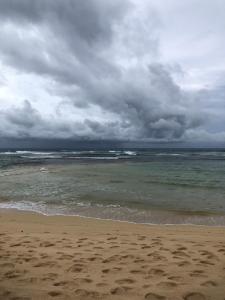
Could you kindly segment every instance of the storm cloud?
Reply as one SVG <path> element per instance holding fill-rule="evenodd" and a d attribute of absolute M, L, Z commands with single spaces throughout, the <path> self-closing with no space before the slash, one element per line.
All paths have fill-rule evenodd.
<path fill-rule="evenodd" d="M 177 53 L 177 60 L 170 54 L 171 48 L 168 43 L 168 58 L 163 52 L 166 48 L 164 41 L 169 41 L 165 34 L 167 6 L 162 9 L 159 1 L 149 5 L 148 1 L 114 0 L 63 0 L 0 0 L 0 138 L 53 138 L 101 140 L 174 141 L 224 141 L 225 133 L 225 125 L 223 121 L 225 116 L 225 91 L 223 79 L 225 68 L 218 67 L 210 71 L 196 65 L 194 58 L 191 67 Z M 186 49 L 186 57 L 190 53 L 191 60 L 192 48 L 190 44 L 190 49 Z M 216 1 L 216 9 L 220 9 L 220 3 Z M 171 15 L 178 12 L 176 5 Z M 208 37 L 207 33 L 201 32 L 202 36 Z M 205 17 L 199 15 L 199 20 Z M 195 74 L 199 72 L 199 79 Z M 174 49 L 175 55 L 178 49 Z"/>

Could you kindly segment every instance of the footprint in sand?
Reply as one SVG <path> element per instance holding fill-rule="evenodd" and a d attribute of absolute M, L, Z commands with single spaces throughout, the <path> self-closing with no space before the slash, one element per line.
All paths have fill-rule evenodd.
<path fill-rule="evenodd" d="M 4 275 L 7 279 L 11 279 L 19 277 L 23 275 L 28 271 L 24 270 L 22 272 L 18 270 L 12 270 L 14 271 L 9 271 L 4 274 Z"/>
<path fill-rule="evenodd" d="M 60 282 L 56 282 L 52 285 L 58 287 L 65 286 L 73 282 L 65 281 L 58 281 Z"/>
<path fill-rule="evenodd" d="M 183 278 L 179 276 L 171 276 L 167 278 L 170 280 L 179 281 L 181 281 Z"/>
<path fill-rule="evenodd" d="M 140 248 L 142 249 L 150 249 L 152 247 L 148 245 L 145 245 Z"/>
<path fill-rule="evenodd" d="M 130 278 L 123 278 L 125 279 L 120 279 L 115 281 L 116 283 L 121 284 L 131 284 L 135 282 L 136 281 Z"/>
<path fill-rule="evenodd" d="M 218 249 L 218 251 L 220 254 L 224 254 L 225 256 L 225 249 Z"/>
<path fill-rule="evenodd" d="M 74 273 L 78 273 L 82 271 L 83 271 L 84 267 L 84 265 L 80 264 L 75 264 L 71 266 L 68 270 L 70 272 Z"/>
<path fill-rule="evenodd" d="M 159 269 L 153 269 L 149 270 L 148 274 L 150 275 L 159 276 L 164 276 L 165 274 L 165 272 L 163 270 Z"/>
<path fill-rule="evenodd" d="M 135 270 L 131 270 L 130 273 L 133 274 L 145 274 L 146 272 L 142 270 L 134 269 Z"/>
<path fill-rule="evenodd" d="M 93 246 L 93 249 L 102 250 L 105 248 L 99 246 L 95 246 L 94 248 Z"/>
<path fill-rule="evenodd" d="M 146 236 L 139 236 L 136 238 L 140 241 L 147 239 L 146 238 Z"/>
<path fill-rule="evenodd" d="M 132 245 L 130 246 L 137 246 L 138 244 L 133 242 L 128 244 Z"/>
<path fill-rule="evenodd" d="M 156 246 L 162 246 L 162 243 L 160 242 L 153 242 L 151 245 L 155 247 Z"/>
<path fill-rule="evenodd" d="M 39 278 L 33 277 L 29 277 L 27 278 L 18 280 L 23 283 L 24 283 L 28 284 L 27 283 L 29 284 L 30 283 L 37 283 L 38 279 Z"/>
<path fill-rule="evenodd" d="M 43 281 L 51 281 L 56 280 L 56 279 L 58 276 L 58 274 L 54 273 L 47 273 L 49 274 L 45 274 L 41 279 Z"/>
<path fill-rule="evenodd" d="M 84 241 L 88 239 L 89 238 L 79 238 L 78 241 Z"/>
<path fill-rule="evenodd" d="M 167 258 L 161 255 L 158 255 L 160 254 L 156 251 L 153 252 L 148 254 L 147 255 L 147 256 L 152 258 L 153 261 L 167 261 Z"/>
<path fill-rule="evenodd" d="M 11 268 L 11 269 L 15 267 L 15 265 L 11 263 L 2 263 L 4 264 L 0 264 L 0 268 L 1 270 L 5 268 L 8 268 L 6 269 L 10 268 Z"/>
<path fill-rule="evenodd" d="M 88 258 L 87 259 L 87 260 L 92 261 L 100 260 L 100 258 L 96 257 L 90 257 Z"/>
<path fill-rule="evenodd" d="M 121 258 L 119 255 L 115 255 L 111 256 L 103 260 L 102 263 L 106 263 L 117 262 L 117 261 L 122 259 Z"/>
<path fill-rule="evenodd" d="M 184 300 L 204 300 L 206 299 L 204 295 L 200 293 L 197 293 L 193 292 L 191 293 L 190 293 L 183 297 Z"/>
<path fill-rule="evenodd" d="M 104 287 L 108 286 L 108 284 L 103 282 L 99 282 L 101 283 L 97 283 L 96 286 L 99 287 Z"/>
<path fill-rule="evenodd" d="M 78 290 L 75 290 L 74 294 L 79 297 L 82 297 L 82 299 L 102 299 L 104 295 L 98 292 L 90 290 L 80 289 L 76 289 Z"/>
<path fill-rule="evenodd" d="M 74 278 L 74 283 L 79 285 L 84 284 L 89 284 L 93 282 L 94 281 L 88 278 L 76 278 L 75 280 Z"/>
<path fill-rule="evenodd" d="M 201 255 L 206 257 L 208 260 L 213 259 L 218 261 L 218 257 L 213 253 L 209 251 L 203 250 L 201 250 L 199 251 Z"/>
<path fill-rule="evenodd" d="M 46 241 L 39 244 L 41 245 L 39 246 L 44 247 L 51 247 L 55 245 L 56 244 L 54 244 L 50 242 Z"/>
<path fill-rule="evenodd" d="M 70 239 L 66 238 L 62 238 L 61 241 L 70 241 Z"/>
<path fill-rule="evenodd" d="M 123 269 L 119 267 L 115 267 L 111 269 L 104 269 L 103 268 L 102 273 L 108 274 L 106 273 L 113 273 L 118 272 L 122 270 Z"/>
<path fill-rule="evenodd" d="M 215 264 L 207 260 L 202 260 L 201 259 L 200 264 L 207 265 L 215 265 Z"/>
<path fill-rule="evenodd" d="M 74 257 L 71 255 L 67 254 L 63 254 L 57 259 L 62 260 L 70 260 Z"/>
<path fill-rule="evenodd" d="M 121 295 L 128 294 L 126 293 L 132 290 L 132 289 L 131 287 L 125 286 L 122 286 L 118 287 L 111 289 L 110 293 L 113 295 Z"/>
<path fill-rule="evenodd" d="M 187 255 L 184 251 L 178 250 L 177 251 L 173 251 L 172 254 L 179 257 L 189 257 L 189 255 Z"/>
<path fill-rule="evenodd" d="M 116 240 L 118 238 L 116 237 L 111 237 L 107 238 L 107 240 Z"/>
<path fill-rule="evenodd" d="M 177 249 L 178 251 L 182 251 L 187 250 L 187 248 L 182 246 Z"/>
<path fill-rule="evenodd" d="M 135 259 L 133 262 L 137 264 L 138 263 L 144 263 L 146 261 L 143 259 L 137 258 L 139 259 Z"/>
<path fill-rule="evenodd" d="M 187 266 L 191 264 L 189 261 L 184 261 L 186 260 L 179 262 L 177 265 L 180 267 Z"/>
<path fill-rule="evenodd" d="M 204 281 L 201 285 L 203 286 L 210 287 L 216 287 L 218 284 L 216 282 L 212 281 L 207 281 L 205 283 Z"/>
<path fill-rule="evenodd" d="M 11 244 L 10 247 L 18 247 L 23 245 L 20 243 L 13 243 L 15 244 Z"/>
<path fill-rule="evenodd" d="M 203 278 L 208 276 L 206 275 L 205 275 L 203 270 L 196 270 L 192 271 L 189 275 L 192 277 L 196 277 Z"/>
<path fill-rule="evenodd" d="M 126 254 L 128 255 L 123 255 L 122 254 L 121 259 L 135 259 L 139 258 L 131 254 Z"/>
<path fill-rule="evenodd" d="M 38 258 L 32 257 L 24 257 L 23 260 L 25 262 L 34 262 L 38 260 Z"/>
<path fill-rule="evenodd" d="M 150 300 L 166 300 L 166 297 L 156 294 L 152 293 L 149 293 L 145 295 L 145 299 Z"/>
<path fill-rule="evenodd" d="M 177 284 L 175 282 L 169 281 L 164 281 L 166 282 L 161 282 L 156 285 L 162 288 L 167 288 L 165 289 L 169 288 L 173 288 L 177 287 Z"/>
<path fill-rule="evenodd" d="M 52 267 L 58 267 L 58 264 L 56 262 L 52 261 L 47 261 L 49 262 L 40 262 L 34 265 L 33 267 L 37 268 L 42 267 L 47 267 L 45 266 Z"/>
<path fill-rule="evenodd" d="M 47 294 L 53 297 L 61 296 L 62 294 L 62 292 L 58 291 L 51 291 Z"/>

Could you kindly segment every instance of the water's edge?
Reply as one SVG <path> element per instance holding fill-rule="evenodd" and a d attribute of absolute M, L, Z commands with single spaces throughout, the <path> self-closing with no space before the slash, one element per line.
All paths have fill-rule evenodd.
<path fill-rule="evenodd" d="M 112 218 L 106 218 L 93 216 L 89 216 L 80 214 L 64 214 L 59 212 L 55 213 L 48 213 L 41 211 L 40 211 L 33 209 L 26 209 L 14 207 L 13 206 L 9 207 L 5 206 L 5 207 L 0 206 L 0 213 L 2 212 L 15 211 L 19 213 L 20 212 L 33 213 L 46 216 L 47 217 L 61 216 L 66 217 L 74 217 L 91 219 L 118 222 L 133 224 L 138 224 L 156 226 L 190 226 L 211 227 L 220 227 L 224 228 L 225 226 L 225 215 L 214 214 L 214 213 L 210 214 L 210 213 L 202 218 L 213 218 L 215 221 L 215 218 L 221 218 L 223 221 L 223 223 L 213 222 L 198 223 L 190 222 L 176 222 L 172 223 L 160 222 L 137 222 L 130 220 L 123 220 Z M 176 214 L 183 217 L 184 215 L 188 215 L 191 213 L 189 212 L 180 212 L 180 215 L 177 211 Z M 165 213 L 175 213 L 171 211 L 153 211 L 160 214 Z M 193 213 L 194 217 L 199 217 L 199 215 Z"/>
<path fill-rule="evenodd" d="M 93 217 L 84 216 L 80 215 L 71 215 L 57 214 L 51 215 L 36 211 L 27 210 L 12 208 L 0 208 L 0 214 L 9 212 L 16 213 L 27 213 L 41 215 L 47 217 L 70 217 L 88 219 L 110 222 L 123 223 L 127 224 L 140 225 L 148 226 L 173 227 L 199 227 L 207 229 L 208 228 L 220 228 L 225 229 L 225 225 L 204 225 L 188 223 L 184 224 L 169 224 L 171 223 L 165 224 L 145 223 L 138 223 L 130 221 L 118 220 L 112 219 L 108 219 Z"/>

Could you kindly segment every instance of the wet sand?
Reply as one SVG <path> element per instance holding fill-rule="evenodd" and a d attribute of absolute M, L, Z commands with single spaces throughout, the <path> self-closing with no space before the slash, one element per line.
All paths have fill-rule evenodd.
<path fill-rule="evenodd" d="M 55 216 L 49 217 L 33 213 L 21 212 L 10 210 L 0 210 L 0 299 L 9 300 L 48 299 L 113 299 L 118 300 L 123 299 L 174 300 L 178 299 L 191 300 L 225 300 L 225 228 L 219 227 L 179 226 L 154 226 L 72 217 Z"/>

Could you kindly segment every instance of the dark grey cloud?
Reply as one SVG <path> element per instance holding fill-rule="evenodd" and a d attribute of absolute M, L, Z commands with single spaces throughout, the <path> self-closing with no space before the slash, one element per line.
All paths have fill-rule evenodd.
<path fill-rule="evenodd" d="M 62 99 L 53 106 L 54 113 L 46 114 L 42 99 L 42 104 L 36 109 L 27 90 L 27 100 L 21 104 L 17 104 L 6 109 L 0 108 L 0 115 L 1 119 L 0 132 L 1 137 L 40 138 L 107 139 L 165 141 L 180 141 L 203 136 L 208 139 L 210 135 L 206 123 L 206 118 L 214 118 L 209 106 L 203 103 L 205 96 L 211 104 L 216 97 L 224 98 L 223 89 L 202 90 L 197 92 L 189 92 L 183 89 L 174 81 L 171 66 L 157 62 L 160 43 L 156 34 L 160 25 L 156 12 L 148 6 L 138 14 L 135 4 L 129 1 L 106 0 L 47 0 L 1 0 L 0 5 L 0 63 L 22 74 L 29 74 L 33 80 L 40 78 L 46 82 L 45 88 L 50 97 L 57 97 Z M 73 116 L 67 117 L 68 110 L 75 111 Z M 224 130 L 223 126 L 218 123 L 214 128 Z M 79 110 L 82 119 L 76 115 Z M 53 83 L 49 87 L 48 82 Z"/>
<path fill-rule="evenodd" d="M 30 0 L 14 1 L 0 1 L 0 18 L 2 25 L 6 24 L 18 26 L 25 30 L 24 36 L 20 32 L 10 31 L 8 27 L 2 29 L 0 41 L 3 59 L 5 59 L 6 63 L 26 72 L 33 72 L 42 75 L 48 75 L 66 83 L 85 82 L 85 78 L 89 72 L 99 76 L 106 76 L 107 73 L 115 71 L 114 66 L 100 55 L 101 47 L 108 47 L 113 35 L 113 25 L 121 19 L 129 6 L 127 1 L 123 1 L 122 5 L 117 1 L 110 1 L 106 2 L 101 0 L 74 1 L 68 0 L 63 1 L 57 0 L 52 0 L 46 1 L 42 0 L 28 1 Z M 37 30 L 37 34 L 40 35 L 40 39 L 36 39 L 27 35 L 26 29 Z"/>
<path fill-rule="evenodd" d="M 120 18 L 128 7 L 128 3 L 126 0 L 122 3 L 117 0 L 113 1 L 95 0 L 88 0 L 84 1 L 80 0 L 75 1 L 71 0 L 59 1 L 61 0 L 36 0 L 32 1 L 26 0 L 4 0 L 0 2 L 0 13 L 2 21 L 12 22 L 21 25 L 21 22 L 33 24 L 47 24 L 55 33 L 64 35 L 64 38 L 68 38 L 69 43 L 73 43 L 73 37 L 86 41 L 89 45 L 94 44 L 99 41 L 106 43 L 111 38 L 112 32 L 112 24 Z"/>

